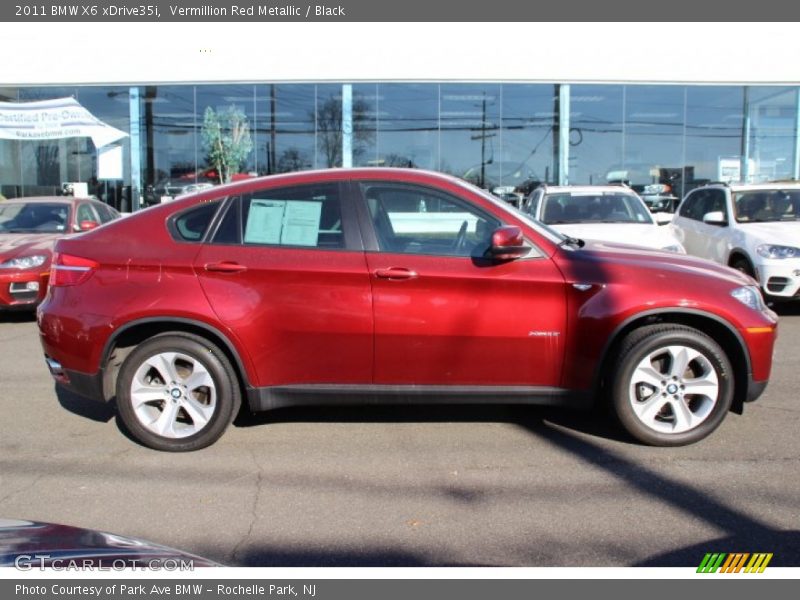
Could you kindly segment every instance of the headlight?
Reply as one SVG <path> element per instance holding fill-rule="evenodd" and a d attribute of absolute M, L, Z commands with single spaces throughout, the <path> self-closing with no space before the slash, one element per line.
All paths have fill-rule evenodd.
<path fill-rule="evenodd" d="M 796 258 L 800 257 L 800 248 L 786 246 L 767 244 L 757 246 L 756 251 L 759 256 L 770 259 L 781 259 Z"/>
<path fill-rule="evenodd" d="M 0 269 L 27 269 L 41 266 L 47 259 L 47 257 L 43 255 L 32 255 L 34 256 L 17 257 L 6 261 L 0 264 Z"/>
<path fill-rule="evenodd" d="M 674 245 L 669 245 L 662 248 L 663 251 L 674 252 L 674 253 L 685 254 L 685 250 L 684 249 L 681 245 L 677 244 L 672 244 Z"/>
<path fill-rule="evenodd" d="M 754 310 L 761 311 L 765 310 L 765 307 L 762 296 L 758 288 L 753 286 L 745 286 L 734 289 L 730 292 L 731 296 Z"/>

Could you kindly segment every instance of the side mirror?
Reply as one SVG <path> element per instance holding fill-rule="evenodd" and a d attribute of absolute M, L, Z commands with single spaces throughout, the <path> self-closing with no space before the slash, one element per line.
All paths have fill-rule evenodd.
<path fill-rule="evenodd" d="M 80 221 L 79 226 L 79 231 L 88 231 L 98 227 L 100 225 L 96 221 L 84 220 L 85 221 Z"/>
<path fill-rule="evenodd" d="M 723 226 L 727 225 L 725 214 L 721 211 L 715 211 L 707 213 L 703 216 L 703 222 L 710 225 Z"/>
<path fill-rule="evenodd" d="M 526 255 L 531 249 L 525 243 L 522 231 L 518 226 L 504 226 L 497 229 L 492 233 L 491 244 L 489 251 L 490 255 L 496 260 L 512 260 L 520 258 Z"/>

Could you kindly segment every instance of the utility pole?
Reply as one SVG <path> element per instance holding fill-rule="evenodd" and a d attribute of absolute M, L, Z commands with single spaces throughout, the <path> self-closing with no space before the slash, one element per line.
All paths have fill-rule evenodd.
<path fill-rule="evenodd" d="M 486 139 L 491 138 L 496 136 L 496 134 L 487 134 L 486 107 L 486 93 L 483 91 L 482 108 L 482 117 L 480 130 L 481 134 L 471 136 L 470 140 L 481 140 L 481 166 L 479 186 L 480 187 L 485 189 L 485 172 L 486 160 L 485 155 L 486 143 Z"/>

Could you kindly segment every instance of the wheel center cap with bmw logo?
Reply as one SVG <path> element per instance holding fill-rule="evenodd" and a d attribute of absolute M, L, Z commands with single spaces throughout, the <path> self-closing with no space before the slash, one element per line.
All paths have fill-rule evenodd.
<path fill-rule="evenodd" d="M 679 389 L 677 385 L 673 383 L 672 383 L 668 385 L 666 389 L 669 394 L 673 394 L 677 393 L 678 389 Z"/>

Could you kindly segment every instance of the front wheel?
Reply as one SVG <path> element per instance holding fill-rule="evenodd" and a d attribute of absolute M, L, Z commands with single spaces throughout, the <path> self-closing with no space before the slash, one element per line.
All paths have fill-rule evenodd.
<path fill-rule="evenodd" d="M 730 266 L 735 269 L 755 279 L 756 279 L 756 274 L 754 269 L 752 265 L 748 259 L 741 256 L 738 256 L 731 262 Z"/>
<path fill-rule="evenodd" d="M 679 446 L 694 443 L 706 437 L 720 425 L 731 406 L 734 388 L 731 364 L 724 351 L 714 340 L 695 329 L 678 325 L 663 324 L 643 327 L 634 331 L 626 337 L 622 344 L 612 386 L 612 400 L 614 411 L 621 424 L 633 437 L 647 444 L 659 446 Z"/>
<path fill-rule="evenodd" d="M 139 442 L 151 448 L 172 452 L 197 450 L 213 443 L 220 437 L 235 416 L 241 402 L 240 390 L 235 372 L 225 354 L 217 347 L 202 337 L 186 333 L 160 334 L 143 342 L 130 353 L 122 364 L 117 382 L 117 406 L 119 416 L 129 433 Z"/>

